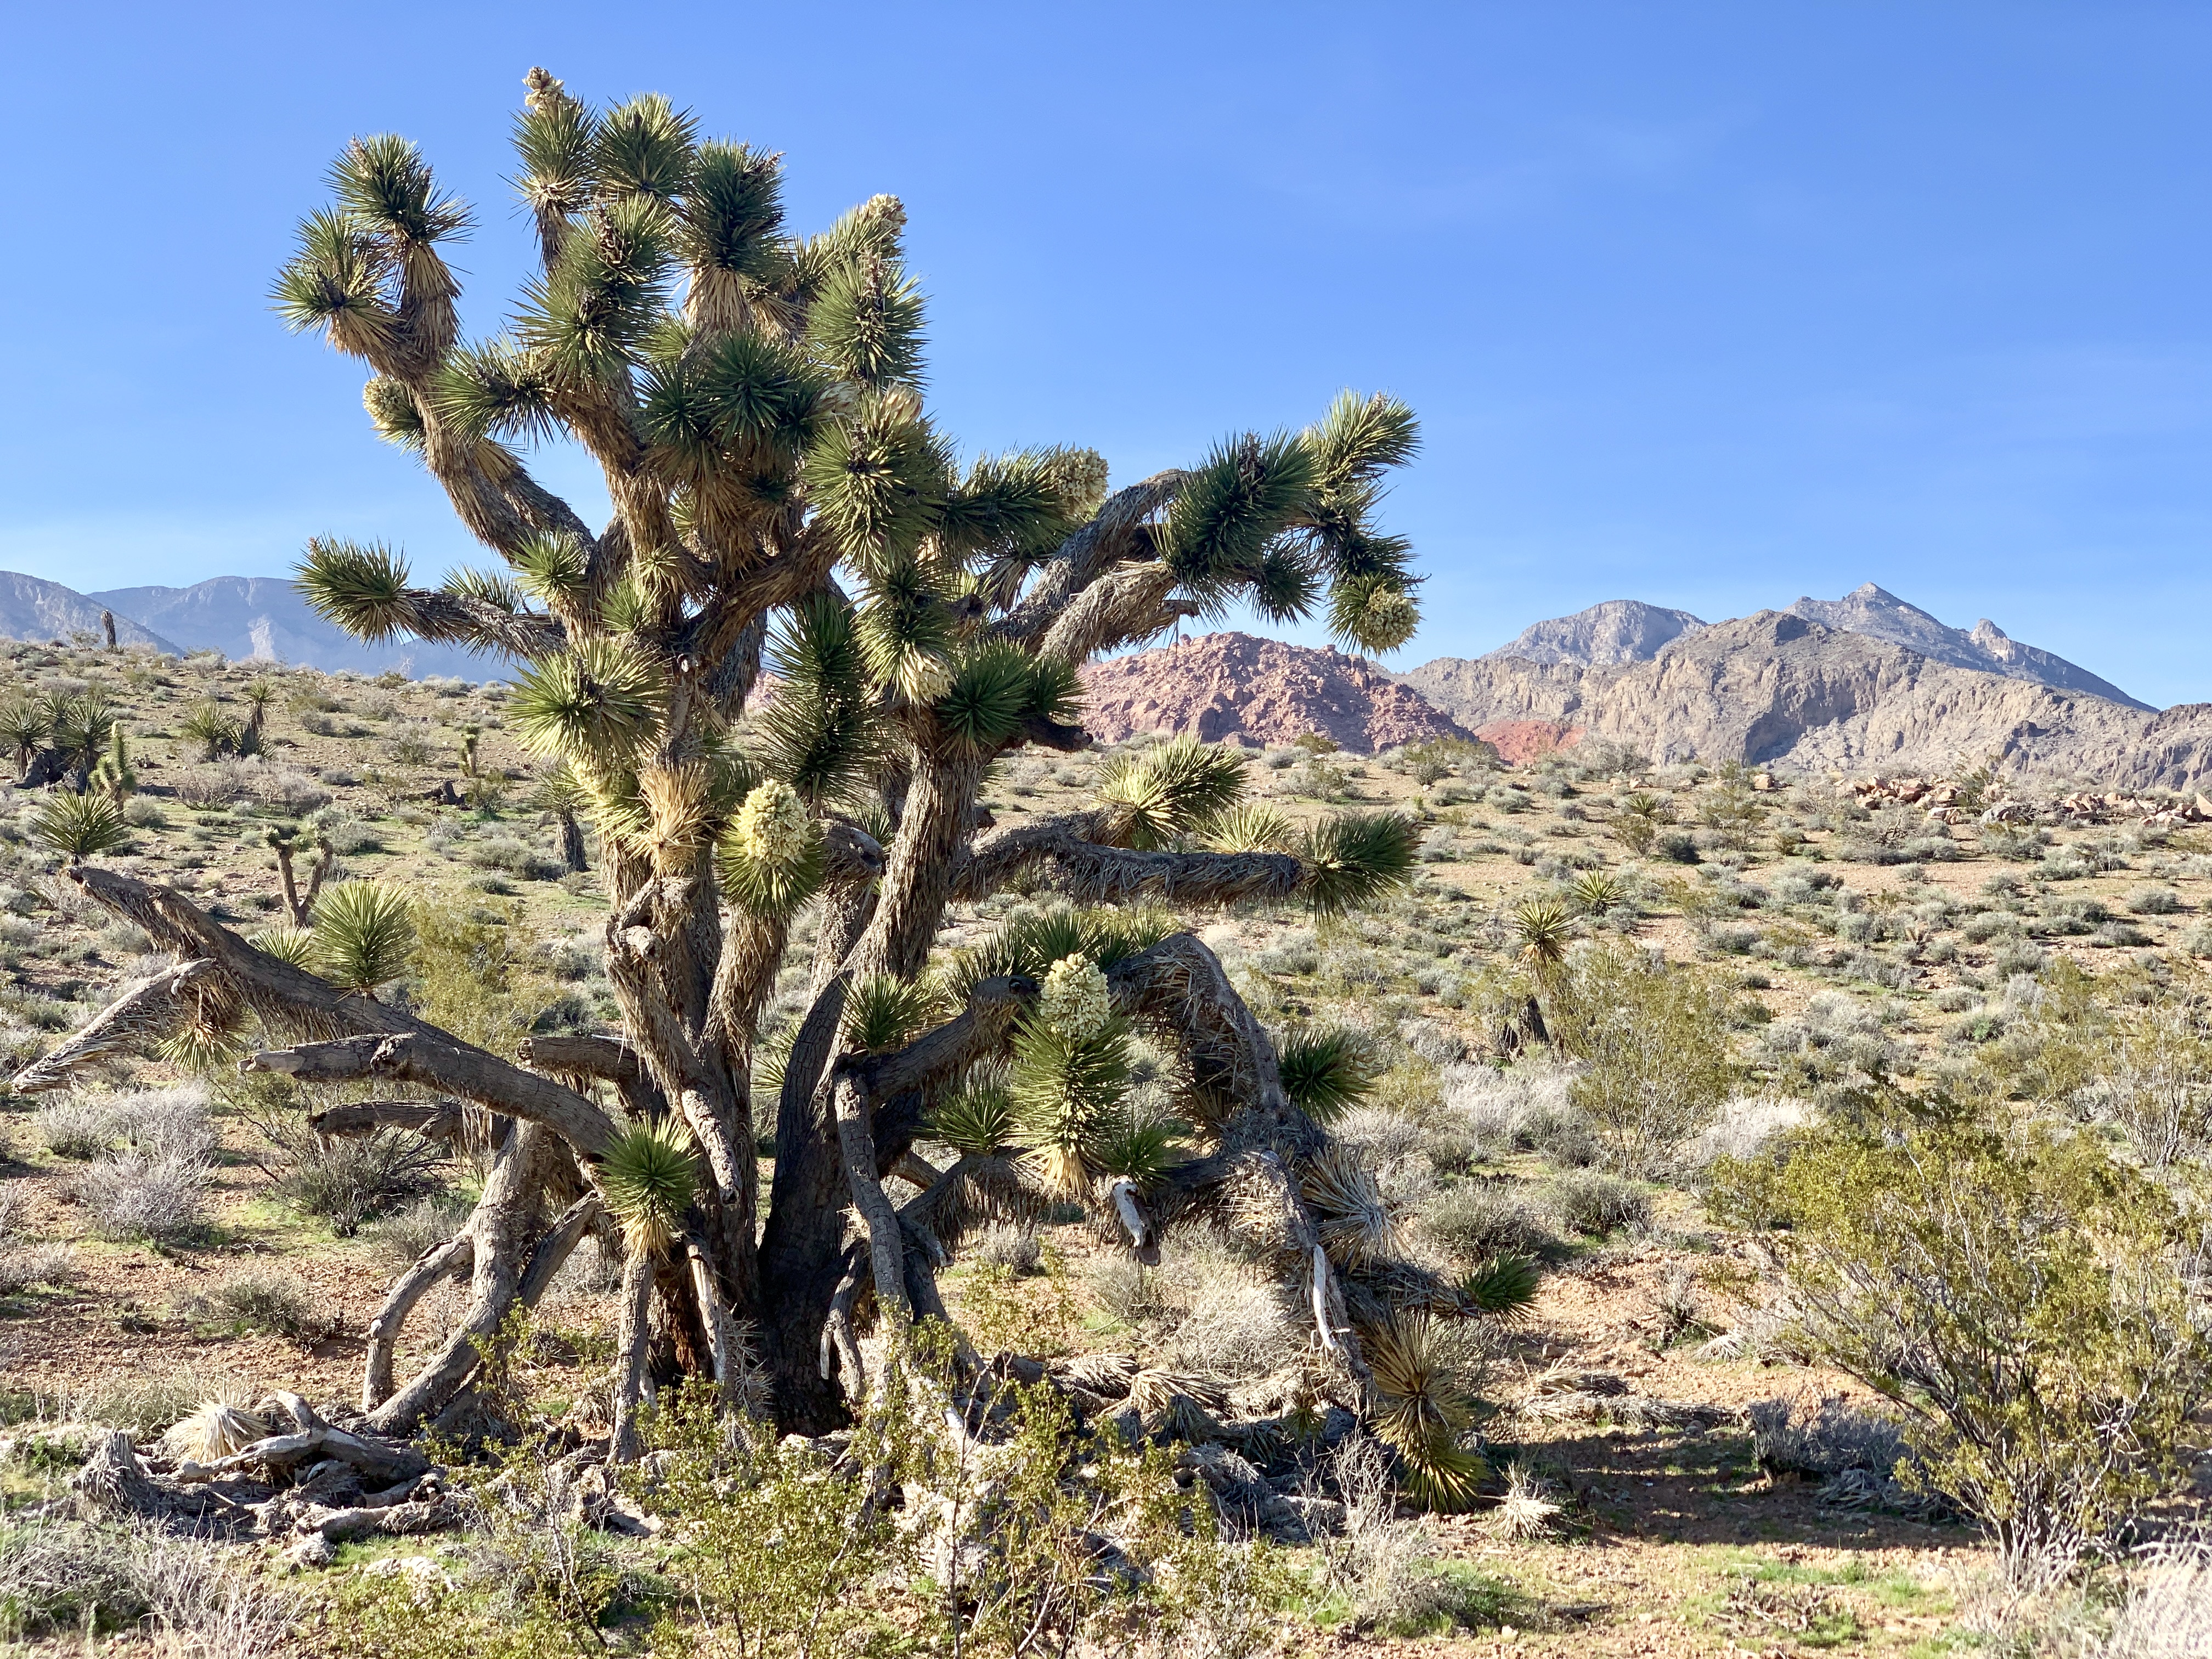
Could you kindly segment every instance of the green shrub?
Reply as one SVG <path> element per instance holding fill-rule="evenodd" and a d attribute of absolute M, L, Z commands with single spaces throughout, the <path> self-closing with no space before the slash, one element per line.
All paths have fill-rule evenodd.
<path fill-rule="evenodd" d="M 1595 1170 L 1583 1170 L 1563 1175 L 1554 1182 L 1548 1194 L 1551 1210 L 1565 1230 L 1590 1237 L 1601 1237 L 1620 1229 L 1648 1224 L 1653 1212 L 1650 1195 L 1634 1184 L 1618 1176 Z"/>
<path fill-rule="evenodd" d="M 1704 1127 L 1741 1079 L 1727 1037 L 1731 996 L 1724 988 L 1692 968 L 1660 965 L 1638 950 L 1615 947 L 1583 949 L 1573 957 L 1551 1001 L 1554 1034 L 1565 1048 L 1584 1062 L 1585 1071 L 1572 1084 L 1569 1097 L 1586 1115 L 1602 1162 L 1620 1174 L 1647 1175 L 1662 1170 L 1681 1144 Z"/>
<path fill-rule="evenodd" d="M 2031 1579 L 2116 1544 L 2149 1502 L 2185 1480 L 2199 1437 L 2191 1419 L 2212 1388 L 2212 1346 L 2195 1320 L 2191 1287 L 2175 1267 L 2203 1248 L 2203 1225 L 2142 1173 L 2110 1158 L 2094 1139 L 2030 1122 L 1999 1126 L 1902 1124 L 1863 1133 L 1800 1132 L 1783 1161 L 1723 1165 L 1715 1185 L 1718 1206 L 1738 1223 L 1767 1227 L 1813 1355 L 1863 1382 L 1903 1408 L 1918 1464 L 1905 1477 L 1947 1494 L 1983 1524 L 2014 1578 Z"/>

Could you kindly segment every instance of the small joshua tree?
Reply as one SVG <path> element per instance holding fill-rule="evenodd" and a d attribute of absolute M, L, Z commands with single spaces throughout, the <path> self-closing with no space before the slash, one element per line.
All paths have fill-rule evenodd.
<path fill-rule="evenodd" d="M 362 1402 L 380 1428 L 412 1426 L 454 1401 L 505 1322 L 608 1210 L 633 1229 L 617 1420 L 647 1385 L 647 1287 L 677 1368 L 732 1380 L 750 1326 L 784 1427 L 814 1433 L 842 1423 L 864 1381 L 854 1332 L 942 1314 L 935 1271 L 993 1207 L 1082 1200 L 1146 1251 L 1173 1213 L 1210 1207 L 1266 1249 L 1314 1316 L 1322 1387 L 1382 1425 L 1435 1492 L 1466 1489 L 1452 1413 L 1398 1399 L 1361 1357 L 1366 1338 L 1418 1347 L 1404 1319 L 1461 1317 L 1527 1292 L 1512 1273 L 1453 1286 L 1395 1257 L 1387 1211 L 1285 1085 L 1275 1048 L 1206 946 L 1170 913 L 1259 898 L 1340 911 L 1403 880 L 1413 829 L 1394 815 L 1342 815 L 1295 834 L 1279 816 L 1243 807 L 1241 763 L 1190 744 L 1110 770 L 1093 806 L 993 830 L 978 798 L 993 763 L 1019 747 L 1082 750 L 1080 665 L 1237 602 L 1281 620 L 1322 608 L 1347 646 L 1394 649 L 1417 625 L 1407 544 L 1374 522 L 1385 474 L 1414 453 L 1413 416 L 1389 397 L 1344 395 L 1306 431 L 1231 438 L 1199 463 L 1110 491 L 1096 453 L 1048 447 L 959 462 L 921 396 L 922 297 L 902 267 L 902 208 L 879 196 L 812 238 L 785 229 L 775 155 L 699 137 L 692 118 L 655 96 L 596 112 L 535 70 L 515 138 L 541 264 L 505 337 L 463 341 L 444 250 L 471 222 L 410 143 L 387 136 L 353 143 L 276 289 L 283 316 L 368 365 L 367 410 L 384 438 L 416 455 L 505 569 L 417 586 L 397 550 L 332 538 L 311 543 L 298 580 L 316 610 L 371 642 L 409 635 L 502 654 L 518 664 L 507 729 L 563 771 L 603 847 L 608 958 L 624 1034 L 532 1039 L 520 1066 L 226 933 L 179 896 L 99 870 L 84 884 L 203 969 L 173 1000 L 179 1021 L 244 1020 L 308 1039 L 248 1063 L 314 1079 L 404 1079 L 482 1103 L 507 1125 L 471 1222 L 396 1283 L 372 1330 Z M 817 911 L 807 1010 L 783 1060 L 772 1181 L 757 1178 L 751 1100 L 760 1022 L 802 908 Z M 529 474 L 515 445 L 573 435 L 601 465 L 615 515 L 596 532 Z M 392 1373 L 398 1333 L 428 1285 L 458 1269 L 473 1276 L 470 1314 L 436 1358 L 404 1384 Z M 963 953 L 934 948 L 950 908 L 1019 884 L 1066 906 Z M 1179 1054 L 1182 1130 L 1141 1118 L 1130 1103 L 1128 1036 L 1139 1027 Z M 1347 1057 L 1308 1048 L 1293 1074 L 1317 1110 L 1346 1097 Z M 942 1173 L 909 1158 L 925 1133 L 963 1154 Z M 883 1184 L 895 1168 L 928 1182 L 902 1209 Z M 741 718 L 765 661 L 778 689 L 750 724 Z"/>

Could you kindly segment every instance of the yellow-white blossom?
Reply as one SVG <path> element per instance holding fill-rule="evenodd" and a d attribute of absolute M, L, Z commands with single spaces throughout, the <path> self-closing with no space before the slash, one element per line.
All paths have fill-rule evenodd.
<path fill-rule="evenodd" d="M 803 800 L 791 786 L 776 779 L 758 785 L 746 796 L 733 820 L 732 832 L 739 852 L 758 865 L 777 868 L 796 864 L 805 857 L 813 845 L 814 829 Z"/>
<path fill-rule="evenodd" d="M 1040 1009 L 1042 1019 L 1054 1029 L 1077 1041 L 1085 1040 L 1103 1030 L 1113 1015 L 1111 998 L 1104 975 L 1088 957 L 1073 953 L 1054 963 L 1048 971 L 1043 983 Z"/>

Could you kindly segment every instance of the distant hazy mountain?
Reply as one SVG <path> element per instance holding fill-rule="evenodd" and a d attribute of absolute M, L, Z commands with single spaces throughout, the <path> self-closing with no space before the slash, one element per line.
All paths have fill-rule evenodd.
<path fill-rule="evenodd" d="M 313 614 L 289 580 L 226 576 L 204 581 L 189 587 L 144 586 L 109 591 L 84 597 L 95 615 L 103 605 L 191 650 L 213 648 L 234 659 L 263 659 L 331 671 L 343 669 L 374 674 L 392 668 L 415 677 L 441 675 L 478 680 L 503 676 L 508 668 L 502 658 L 477 655 L 447 646 L 411 641 L 366 646 Z"/>
<path fill-rule="evenodd" d="M 0 636 L 26 641 L 67 640 L 76 631 L 100 635 L 103 603 L 58 584 L 18 573 L 0 572 Z M 168 640 L 143 626 L 125 611 L 116 609 L 118 640 L 123 644 L 143 644 L 173 652 L 178 648 Z"/>
<path fill-rule="evenodd" d="M 1515 658 L 1540 664 L 1565 662 L 1594 665 L 1648 660 L 1674 639 L 1709 625 L 1686 611 L 1660 607 L 1633 599 L 1601 602 L 1571 616 L 1535 623 L 1508 644 L 1486 654 L 1486 659 Z"/>
<path fill-rule="evenodd" d="M 2049 652 L 2013 641 L 1992 622 L 1983 618 L 1972 633 L 1942 623 L 1938 619 L 1869 582 L 1835 601 L 1799 598 L 1789 611 L 1838 630 L 1863 635 L 1903 646 L 1933 660 L 2108 699 L 2148 711 L 2152 708 L 2108 682 Z"/>

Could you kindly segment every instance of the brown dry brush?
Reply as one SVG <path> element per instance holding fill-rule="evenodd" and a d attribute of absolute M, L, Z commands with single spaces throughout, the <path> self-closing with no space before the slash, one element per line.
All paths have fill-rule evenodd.
<path fill-rule="evenodd" d="M 1241 763 L 1186 744 L 1114 769 L 1096 809 L 996 830 L 978 799 L 994 763 L 1023 746 L 1081 750 L 1079 665 L 1239 601 L 1284 619 L 1327 606 L 1335 635 L 1355 648 L 1395 648 L 1418 622 L 1407 543 L 1375 526 L 1383 475 L 1414 453 L 1413 415 L 1390 398 L 1346 395 L 1304 433 L 1233 437 L 1200 464 L 1111 492 L 1095 453 L 1049 447 L 957 463 L 921 394 L 921 298 L 901 269 L 902 206 L 878 196 L 812 238 L 783 228 L 777 157 L 699 137 L 693 118 L 654 96 L 596 112 L 533 70 L 515 141 L 542 263 L 501 338 L 463 341 L 444 247 L 471 222 L 407 141 L 380 135 L 349 147 L 276 290 L 280 312 L 367 365 L 371 422 L 422 462 L 501 568 L 416 586 L 398 552 L 328 538 L 311 543 L 298 581 L 316 609 L 368 641 L 408 635 L 465 645 L 517 664 L 510 726 L 560 773 L 555 805 L 598 832 L 620 1033 L 535 1041 L 514 1060 L 471 1045 L 312 966 L 371 945 L 248 943 L 169 890 L 92 866 L 72 870 L 88 896 L 135 921 L 179 963 L 18 1081 L 50 1085 L 94 1054 L 166 1034 L 173 1052 L 214 1054 L 257 1025 L 274 1041 L 243 1063 L 309 1082 L 398 1084 L 490 1114 L 489 1180 L 467 1224 L 401 1274 L 372 1324 L 362 1402 L 376 1430 L 403 1432 L 466 1408 L 483 1356 L 587 1232 L 620 1226 L 628 1255 L 618 1424 L 656 1382 L 766 1371 L 779 1425 L 811 1434 L 845 1424 L 860 1389 L 859 1333 L 943 1314 L 935 1276 L 978 1219 L 1042 1193 L 1083 1200 L 1142 1253 L 1171 1216 L 1207 1206 L 1267 1246 L 1312 1314 L 1317 1386 L 1385 1428 L 1446 1498 L 1466 1490 L 1459 1401 L 1392 1400 L 1362 1355 L 1381 1337 L 1409 1389 L 1447 1389 L 1419 1321 L 1476 1316 L 1527 1292 L 1512 1273 L 1455 1287 L 1398 1259 L 1362 1194 L 1328 1176 L 1329 1133 L 1285 1092 L 1274 1046 L 1200 939 L 1139 908 L 1272 899 L 1328 911 L 1359 904 L 1404 878 L 1414 836 L 1395 817 L 1346 815 L 1293 836 L 1271 814 L 1239 813 Z M 806 1012 L 783 1060 L 772 1177 L 761 1191 L 750 1105 L 762 1018 L 805 906 L 818 908 Z M 934 947 L 950 906 L 1013 889 L 1088 906 L 955 960 Z M 596 532 L 531 476 L 518 447 L 571 436 L 600 463 L 615 512 Z M 410 1310 L 443 1275 L 469 1277 L 466 1318 L 411 1378 L 395 1366 Z M 1181 1124 L 1137 1120 L 1124 1045 L 1137 1029 L 1180 1054 Z M 914 1157 L 920 1138 L 966 1143 L 941 1173 Z M 902 1211 L 883 1184 L 896 1171 L 926 1186 Z M 315 932 L 376 909 L 321 904 Z M 766 659 L 775 696 L 746 717 Z"/>

